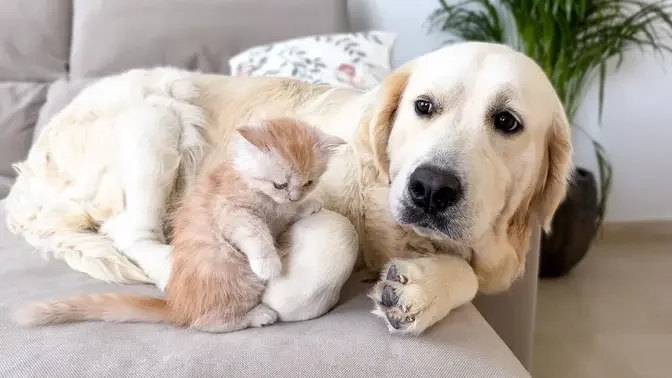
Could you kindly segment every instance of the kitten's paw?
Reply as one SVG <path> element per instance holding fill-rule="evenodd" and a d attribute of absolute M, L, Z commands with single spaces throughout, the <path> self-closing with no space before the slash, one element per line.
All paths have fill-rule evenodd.
<path fill-rule="evenodd" d="M 253 272 L 261 279 L 265 281 L 270 280 L 280 275 L 282 270 L 282 263 L 279 255 L 276 253 L 266 257 L 257 259 L 250 259 L 250 266 Z"/>
<path fill-rule="evenodd" d="M 307 217 L 321 211 L 324 205 L 319 201 L 315 199 L 308 199 L 302 203 L 298 211 L 298 216 L 301 218 Z"/>
<path fill-rule="evenodd" d="M 261 327 L 273 324 L 277 322 L 279 318 L 278 313 L 274 310 L 264 304 L 260 304 L 252 309 L 247 315 L 251 327 Z"/>

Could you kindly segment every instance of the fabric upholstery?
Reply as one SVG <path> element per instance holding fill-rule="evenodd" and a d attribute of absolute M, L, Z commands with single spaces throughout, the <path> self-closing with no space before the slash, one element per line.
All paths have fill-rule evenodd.
<path fill-rule="evenodd" d="M 71 24 L 71 0 L 1 0 L 0 5 L 0 80 L 13 81 L 47 81 L 66 76 L 69 52 Z"/>
<path fill-rule="evenodd" d="M 85 377 L 365 377 L 395 376 L 449 377 L 529 377 L 528 373 L 471 304 L 458 309 L 420 338 L 393 336 L 389 335 L 382 322 L 370 313 L 371 301 L 363 292 L 370 287 L 354 277 L 345 290 L 340 302 L 332 312 L 316 320 L 294 323 L 282 323 L 261 329 L 252 329 L 221 335 L 192 332 L 154 324 L 111 324 L 94 322 L 34 328 L 20 328 L 9 320 L 13 310 L 26 301 L 41 299 L 55 299 L 80 293 L 97 292 L 132 292 L 159 295 L 148 286 L 122 286 L 103 283 L 69 268 L 62 261 L 45 261 L 30 252 L 25 244 L 9 234 L 4 225 L 4 208 L 0 212 L 0 322 L 0 377 L 52 376 Z"/>
<path fill-rule="evenodd" d="M 206 72 L 228 73 L 228 59 L 235 54 L 251 46 L 314 33 L 347 31 L 347 14 L 345 1 L 266 0 L 131 0 L 74 0 L 75 11 L 71 61 L 71 77 L 97 76 L 133 68 L 160 65 L 170 65 Z M 301 20 L 293 23 L 287 20 Z"/>
<path fill-rule="evenodd" d="M 12 168 L 13 163 L 23 160 L 27 155 L 32 142 L 33 129 L 37 121 L 40 108 L 44 103 L 46 96 L 47 84 L 8 82 L 0 82 L 0 198 L 4 198 L 9 192 L 10 184 L 15 176 L 15 172 Z"/>
<path fill-rule="evenodd" d="M 537 290 L 538 265 L 539 257 L 539 246 L 541 231 L 540 227 L 535 229 L 530 243 L 531 247 L 528 252 L 524 276 L 515 281 L 509 290 L 495 295 L 480 295 L 476 297 L 473 303 L 489 323 L 499 334 L 519 360 L 527 367 L 531 367 L 535 322 Z"/>
<path fill-rule="evenodd" d="M 0 4 L 0 199 L 6 197 L 16 175 L 10 165 L 27 157 L 32 140 L 33 130 L 41 107 L 44 103 L 49 82 L 67 76 L 70 41 L 72 7 L 70 0 L 2 0 Z"/>

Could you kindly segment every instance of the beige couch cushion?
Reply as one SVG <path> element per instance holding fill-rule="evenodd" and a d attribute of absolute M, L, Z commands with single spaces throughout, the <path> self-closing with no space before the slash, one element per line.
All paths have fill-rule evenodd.
<path fill-rule="evenodd" d="M 132 68 L 162 65 L 170 65 L 206 72 L 228 73 L 228 59 L 236 53 L 255 45 L 298 36 L 347 30 L 346 1 L 266 0 L 82 0 L 74 0 L 74 27 L 70 67 L 72 77 L 99 76 Z"/>
<path fill-rule="evenodd" d="M 32 141 L 33 129 L 38 118 L 39 111 L 45 100 L 47 89 L 47 84 L 7 82 L 0 82 L 0 199 L 5 197 L 9 193 L 9 188 L 15 175 L 12 164 L 22 160 L 27 156 Z"/>
<path fill-rule="evenodd" d="M 1 0 L 0 5 L 0 80 L 25 81 L 46 81 L 66 76 L 69 51 L 71 24 L 71 0 Z"/>
<path fill-rule="evenodd" d="M 355 279 L 347 286 L 337 307 L 326 315 L 315 320 L 295 323 L 282 323 L 261 329 L 250 329 L 228 334 L 207 334 L 187 331 L 156 324 L 113 324 L 94 322 L 35 328 L 20 328 L 10 321 L 10 315 L 15 308 L 29 300 L 58 298 L 79 293 L 102 292 L 131 292 L 158 295 L 157 291 L 148 286 L 121 286 L 104 283 L 69 268 L 61 261 L 45 261 L 7 231 L 4 222 L 4 204 L 0 202 L 0 330 L 0 377 L 236 377 L 470 377 L 530 377 L 520 363 L 472 305 L 462 306 L 419 338 L 389 335 L 381 320 L 370 314 L 371 300 L 362 292 L 369 287 Z"/>

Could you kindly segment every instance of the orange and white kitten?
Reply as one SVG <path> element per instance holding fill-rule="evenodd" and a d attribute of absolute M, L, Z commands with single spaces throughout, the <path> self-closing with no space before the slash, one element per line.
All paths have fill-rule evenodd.
<path fill-rule="evenodd" d="M 239 127 L 233 141 L 231 157 L 211 171 L 202 173 L 183 200 L 172 219 L 173 235 L 172 272 L 165 291 L 165 299 L 125 294 L 93 294 L 60 301 L 35 303 L 17 312 L 14 320 L 25 325 L 39 325 L 91 320 L 118 322 L 163 322 L 208 332 L 229 332 L 250 327 L 258 327 L 276 322 L 279 317 L 275 311 L 260 302 L 267 281 L 281 274 L 282 265 L 275 243 L 277 237 L 297 220 L 321 210 L 322 204 L 315 200 L 302 201 L 324 173 L 330 156 L 344 141 L 294 119 L 279 118 Z"/>

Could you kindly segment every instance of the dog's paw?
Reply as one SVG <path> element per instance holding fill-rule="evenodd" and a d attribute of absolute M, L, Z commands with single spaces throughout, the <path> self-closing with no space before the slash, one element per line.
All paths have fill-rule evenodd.
<path fill-rule="evenodd" d="M 307 217 L 314 214 L 320 212 L 323 207 L 323 203 L 315 199 L 307 199 L 301 204 L 297 215 L 301 218 Z"/>
<path fill-rule="evenodd" d="M 267 256 L 263 258 L 253 259 L 249 261 L 251 270 L 262 280 L 267 281 L 279 276 L 282 271 L 282 262 L 279 255 L 276 253 Z"/>
<path fill-rule="evenodd" d="M 417 280 L 418 274 L 413 274 L 414 267 L 408 262 L 401 261 L 388 265 L 382 275 L 380 280 L 369 295 L 374 300 L 374 309 L 372 313 L 380 317 L 386 321 L 388 328 L 391 333 L 419 334 L 429 326 L 423 318 L 431 308 L 431 300 L 421 282 Z"/>
<path fill-rule="evenodd" d="M 475 274 L 467 262 L 460 257 L 451 255 L 436 255 L 431 257 L 422 257 L 413 259 L 395 260 L 388 264 L 382 273 L 380 279 L 369 296 L 374 300 L 375 307 L 372 312 L 386 321 L 390 332 L 418 335 L 445 317 L 454 309 L 472 300 L 478 289 L 478 282 Z"/>

